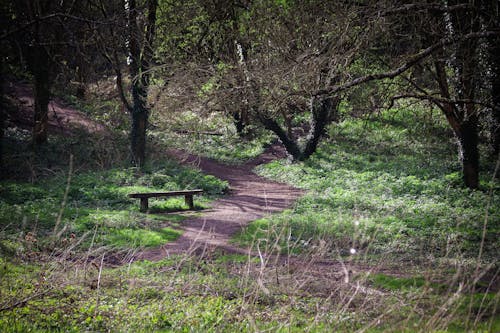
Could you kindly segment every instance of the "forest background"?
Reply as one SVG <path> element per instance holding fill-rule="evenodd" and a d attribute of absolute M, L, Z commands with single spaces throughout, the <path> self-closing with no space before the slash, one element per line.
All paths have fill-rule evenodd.
<path fill-rule="evenodd" d="M 47 330 L 78 331 L 169 330 L 258 331 L 265 330 L 430 331 L 498 331 L 500 194 L 498 180 L 500 132 L 500 25 L 498 1 L 349 1 L 233 0 L 1 1 L 2 101 L 0 128 L 0 217 L 1 283 L 0 326 L 4 331 Z M 207 194 L 197 208 L 205 208 L 228 192 L 231 184 L 175 162 L 165 152 L 179 148 L 226 163 L 229 169 L 259 156 L 266 148 L 280 146 L 287 156 L 256 167 L 257 174 L 306 190 L 304 195 L 289 210 L 254 221 L 233 237 L 232 244 L 256 250 L 260 256 L 218 252 L 170 257 L 157 262 L 127 260 L 143 249 L 157 247 L 180 236 L 185 215 L 171 212 L 184 207 L 181 201 L 154 202 L 151 214 L 143 214 L 126 195 L 138 191 L 203 188 Z M 81 112 L 83 125 L 75 128 L 61 120 L 54 102 Z M 273 253 L 300 261 L 273 262 Z"/>

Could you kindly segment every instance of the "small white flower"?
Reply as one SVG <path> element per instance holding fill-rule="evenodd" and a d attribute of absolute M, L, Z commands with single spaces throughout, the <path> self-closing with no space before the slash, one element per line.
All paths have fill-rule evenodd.
<path fill-rule="evenodd" d="M 356 254 L 356 249 L 352 248 L 350 250 L 351 255 L 352 254 Z"/>
<path fill-rule="evenodd" d="M 360 223 L 359 220 L 355 220 L 354 222 L 355 226 L 359 226 Z"/>

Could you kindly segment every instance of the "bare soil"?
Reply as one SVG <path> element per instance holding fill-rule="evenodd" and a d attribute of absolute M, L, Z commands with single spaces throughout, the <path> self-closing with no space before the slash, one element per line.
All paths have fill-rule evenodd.
<path fill-rule="evenodd" d="M 104 125 L 90 119 L 83 113 L 59 98 L 52 98 L 49 103 L 48 108 L 48 128 L 49 134 L 56 134 L 70 135 L 76 131 L 81 130 L 90 133 L 100 132 L 104 133 L 108 131 Z M 30 130 L 33 126 L 34 100 L 32 87 L 29 84 L 20 82 L 11 82 L 4 88 L 14 109 L 7 112 L 7 126 L 14 126 Z"/>
<path fill-rule="evenodd" d="M 204 210 L 200 217 L 190 218 L 182 222 L 183 235 L 175 241 L 158 248 L 143 251 L 138 255 L 137 259 L 159 260 L 172 254 L 191 253 L 197 253 L 219 249 L 226 253 L 248 253 L 248 249 L 237 247 L 230 243 L 230 238 L 252 221 L 281 211 L 292 206 L 295 200 L 305 192 L 291 186 L 271 181 L 258 176 L 251 170 L 258 165 L 286 155 L 279 145 L 272 145 L 261 156 L 242 165 L 235 166 L 222 164 L 207 158 L 190 154 L 180 150 L 171 150 L 167 153 L 182 163 L 200 168 L 203 172 L 227 181 L 230 187 L 230 193 L 222 198 L 215 201 L 210 209 Z"/>

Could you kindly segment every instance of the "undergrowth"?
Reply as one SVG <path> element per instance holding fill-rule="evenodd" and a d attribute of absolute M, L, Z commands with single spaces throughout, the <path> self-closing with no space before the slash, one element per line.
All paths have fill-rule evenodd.
<path fill-rule="evenodd" d="M 291 184 L 307 190 L 307 194 L 299 200 L 295 208 L 282 214 L 256 221 L 237 237 L 238 241 L 248 244 L 259 238 L 272 243 L 275 238 L 270 231 L 281 227 L 285 228 L 283 242 L 287 242 L 287 237 L 296 243 L 295 251 L 307 250 L 308 246 L 322 240 L 332 241 L 342 254 L 348 254 L 351 249 L 355 250 L 358 256 L 374 257 L 391 255 L 399 259 L 407 259 L 412 261 L 436 259 L 474 258 L 479 252 L 479 246 L 483 240 L 482 259 L 488 262 L 498 259 L 500 244 L 500 185 L 492 180 L 487 168 L 483 170 L 482 191 L 473 191 L 463 188 L 459 174 L 459 164 L 451 137 L 445 142 L 436 140 L 431 131 L 439 131 L 441 127 L 412 128 L 410 124 L 417 124 L 409 112 L 395 113 L 391 112 L 369 121 L 358 119 L 347 120 L 330 129 L 330 137 L 307 162 L 291 164 L 284 160 L 274 162 L 261 166 L 258 170 L 261 175 Z M 483 239 L 483 227 L 486 223 L 485 235 Z"/>
<path fill-rule="evenodd" d="M 235 254 L 209 248 L 179 256 L 171 256 L 157 262 L 134 261 L 135 252 L 145 247 L 156 247 L 176 238 L 185 215 L 174 211 L 185 208 L 182 199 L 151 201 L 150 214 L 139 213 L 139 203 L 127 197 L 130 192 L 203 188 L 210 198 L 194 200 L 198 208 L 206 207 L 212 197 L 224 193 L 229 184 L 166 160 L 154 160 L 142 171 L 105 160 L 103 166 L 89 165 L 79 168 L 88 151 L 103 149 L 92 145 L 59 151 L 49 145 L 43 159 L 34 157 L 26 169 L 34 174 L 11 170 L 12 179 L 0 182 L 0 332 L 236 332 L 500 332 L 498 279 L 499 185 L 485 177 L 482 181 L 483 191 L 471 191 L 461 188 L 458 170 L 459 166 L 452 144 L 435 139 L 435 131 L 446 135 L 445 127 L 411 125 L 417 123 L 411 114 L 401 112 L 370 120 L 348 119 L 330 129 L 329 138 L 309 161 L 295 164 L 279 160 L 259 168 L 261 174 L 306 189 L 308 193 L 290 210 L 258 220 L 248 226 L 235 240 L 254 250 L 248 254 Z M 239 162 L 258 154 L 266 137 L 254 141 L 245 152 L 234 152 L 228 137 L 188 135 L 194 151 L 204 148 L 206 155 Z M 20 162 L 29 154 L 23 151 L 14 158 Z M 68 171 L 69 153 L 75 156 Z M 483 240 L 481 258 L 477 254 Z"/>
<path fill-rule="evenodd" d="M 180 236 L 179 223 L 185 217 L 176 212 L 188 209 L 182 198 L 174 198 L 167 200 L 151 199 L 149 214 L 140 213 L 138 200 L 128 198 L 128 194 L 138 192 L 168 191 L 199 188 L 204 190 L 205 195 L 195 199 L 195 209 L 205 208 L 213 197 L 221 194 L 228 188 L 226 183 L 212 176 L 202 174 L 194 169 L 182 167 L 170 160 L 156 160 L 142 170 L 130 167 L 113 168 L 104 170 L 82 171 L 72 167 L 54 171 L 51 177 L 39 175 L 36 181 L 5 180 L 0 183 L 0 231 L 3 237 L 0 241 L 2 251 L 20 256 L 56 249 L 61 250 L 83 236 L 77 248 L 84 249 L 92 243 L 95 247 L 104 246 L 108 249 L 130 249 L 159 246 Z M 71 165 L 77 163 L 72 159 Z"/>

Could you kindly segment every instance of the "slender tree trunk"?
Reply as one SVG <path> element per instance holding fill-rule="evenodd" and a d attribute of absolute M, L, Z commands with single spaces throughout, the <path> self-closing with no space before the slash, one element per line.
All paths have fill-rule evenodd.
<path fill-rule="evenodd" d="M 242 111 L 236 111 L 232 113 L 233 118 L 235 127 L 238 134 L 241 137 L 245 128 L 245 124 L 242 115 Z"/>
<path fill-rule="evenodd" d="M 469 188 L 476 189 L 479 187 L 479 170 L 478 129 L 478 118 L 475 114 L 461 124 L 461 133 L 460 142 L 462 153 L 463 177 L 465 185 Z"/>
<path fill-rule="evenodd" d="M 132 87 L 133 105 L 131 114 L 132 120 L 131 135 L 131 144 L 132 162 L 136 165 L 140 167 L 144 166 L 146 155 L 146 143 L 148 119 L 149 112 L 146 104 L 147 92 L 139 83 L 135 82 Z"/>
<path fill-rule="evenodd" d="M 3 148 L 4 134 L 4 130 L 6 114 L 4 100 L 4 90 L 3 92 L 4 85 L 3 68 L 3 64 L 4 63 L 0 62 L 0 169 L 3 169 Z M 3 178 L 3 173 L 4 172 L 0 173 L 0 179 Z"/>
<path fill-rule="evenodd" d="M 32 70 L 34 81 L 34 123 L 33 127 L 32 140 L 35 147 L 39 146 L 47 142 L 48 134 L 48 107 L 50 96 L 50 85 L 49 70 L 50 60 L 46 50 L 43 46 L 35 46 L 33 50 Z"/>
<path fill-rule="evenodd" d="M 491 98 L 493 107 L 492 110 L 493 113 L 492 116 L 491 132 L 492 138 L 491 137 L 493 155 L 496 159 L 500 153 L 500 38 L 491 38 L 488 45 L 492 72 L 491 87 Z"/>
<path fill-rule="evenodd" d="M 135 0 L 128 0 L 129 52 L 130 62 L 129 67 L 132 84 L 132 105 L 130 108 L 132 123 L 131 131 L 130 135 L 131 139 L 131 147 L 132 163 L 139 167 L 143 167 L 146 159 L 146 146 L 147 130 L 149 111 L 147 104 L 147 98 L 150 79 L 149 69 L 153 54 L 152 45 L 155 35 L 156 13 L 158 2 L 157 0 L 149 0 L 147 4 L 148 8 L 147 23 L 144 32 L 139 31 L 137 19 L 137 8 Z M 140 38 L 142 32 L 144 35 L 144 43 L 141 49 Z"/>

